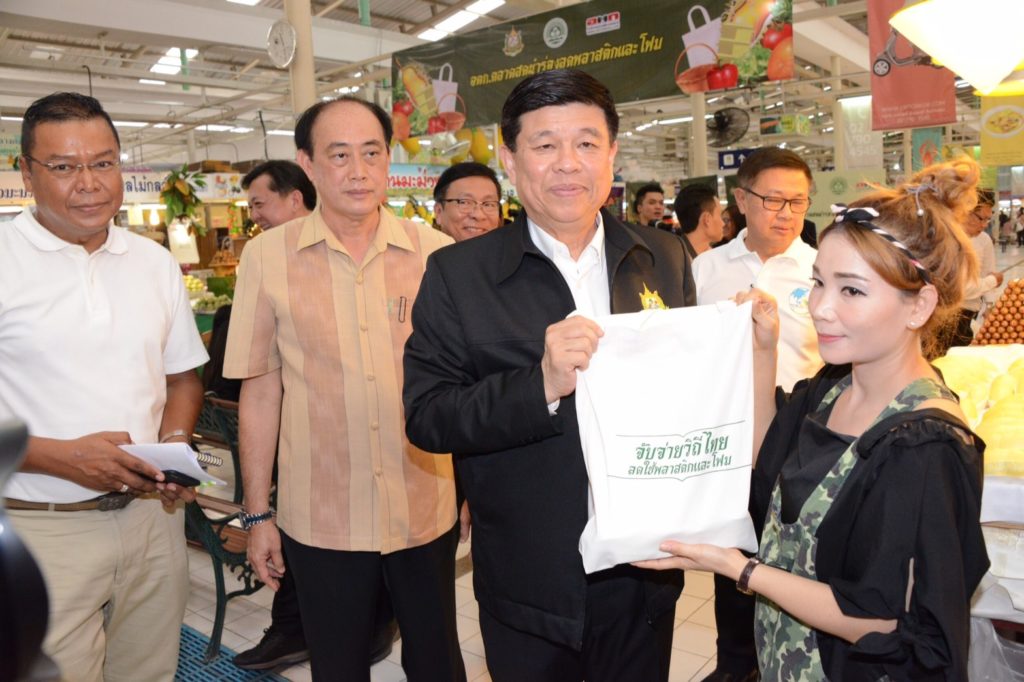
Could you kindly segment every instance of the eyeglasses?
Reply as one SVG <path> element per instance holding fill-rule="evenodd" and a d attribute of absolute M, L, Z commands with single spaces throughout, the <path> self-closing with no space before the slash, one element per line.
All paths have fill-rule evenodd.
<path fill-rule="evenodd" d="M 741 188 L 746 192 L 761 199 L 764 208 L 770 211 L 781 212 L 788 203 L 793 214 L 803 214 L 807 212 L 811 203 L 810 198 L 803 198 L 785 199 L 781 197 L 761 195 L 748 188 Z"/>
<path fill-rule="evenodd" d="M 444 199 L 442 203 L 455 203 L 459 212 L 463 214 L 471 214 L 478 206 L 482 209 L 484 213 L 494 214 L 499 212 L 500 206 L 500 201 L 487 201 L 479 202 L 469 199 L 457 198 L 459 199 Z"/>
<path fill-rule="evenodd" d="M 61 162 L 54 163 L 50 162 L 44 162 L 27 155 L 23 155 L 23 158 L 46 168 L 50 173 L 59 178 L 70 178 L 80 173 L 83 169 L 87 168 L 90 172 L 104 174 L 112 172 L 118 169 L 121 164 L 119 160 L 111 160 L 107 159 L 85 164 L 80 163 L 76 164 Z"/>

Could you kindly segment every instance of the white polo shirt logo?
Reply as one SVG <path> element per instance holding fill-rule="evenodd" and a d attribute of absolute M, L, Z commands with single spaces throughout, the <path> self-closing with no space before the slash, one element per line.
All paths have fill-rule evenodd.
<path fill-rule="evenodd" d="M 809 295 L 810 291 L 809 287 L 802 286 L 793 289 L 790 293 L 788 299 L 788 303 L 791 311 L 797 315 L 806 317 L 809 316 Z"/>

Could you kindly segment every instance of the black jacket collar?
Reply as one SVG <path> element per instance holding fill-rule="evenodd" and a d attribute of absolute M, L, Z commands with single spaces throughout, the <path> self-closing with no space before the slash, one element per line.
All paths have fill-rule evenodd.
<path fill-rule="evenodd" d="M 497 277 L 499 283 L 516 273 L 526 254 L 528 254 L 548 260 L 531 239 L 525 210 L 521 210 L 513 224 L 502 230 L 502 255 Z M 622 222 L 602 209 L 603 222 L 605 233 L 605 247 L 610 283 L 623 258 L 634 248 L 640 248 L 647 252 L 653 261 L 654 251 L 638 232 L 629 228 Z"/>

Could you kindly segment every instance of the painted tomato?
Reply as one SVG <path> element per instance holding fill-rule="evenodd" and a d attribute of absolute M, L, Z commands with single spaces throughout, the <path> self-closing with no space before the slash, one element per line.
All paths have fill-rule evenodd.
<path fill-rule="evenodd" d="M 769 50 L 773 50 L 782 40 L 792 37 L 793 33 L 793 29 L 792 24 L 774 24 L 773 22 L 765 32 L 761 40 L 761 45 Z"/>
<path fill-rule="evenodd" d="M 392 111 L 397 114 L 401 114 L 407 117 L 411 115 L 414 110 L 414 106 L 410 99 L 402 99 L 394 103 Z"/>
<path fill-rule="evenodd" d="M 709 71 L 707 76 L 708 90 L 715 90 L 728 88 L 737 86 L 738 80 L 738 69 L 736 65 L 729 63 L 718 65 Z"/>

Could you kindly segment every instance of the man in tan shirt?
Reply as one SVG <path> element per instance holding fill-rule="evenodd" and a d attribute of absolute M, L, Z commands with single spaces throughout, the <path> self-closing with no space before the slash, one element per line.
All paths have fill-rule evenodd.
<path fill-rule="evenodd" d="M 386 580 L 403 637 L 402 664 L 410 679 L 466 680 L 456 632 L 454 596 L 455 504 L 451 459 L 422 452 L 407 441 L 401 400 L 403 347 L 411 331 L 411 312 L 428 255 L 452 240 L 427 226 L 397 219 L 381 206 L 387 187 L 392 122 L 375 104 L 347 97 L 315 104 L 303 114 L 294 131 L 299 161 L 317 190 L 321 202 L 312 214 L 254 238 L 243 253 L 236 290 L 224 374 L 243 379 L 240 401 L 240 441 L 250 561 L 263 581 L 276 590 L 285 569 L 293 571 L 315 679 L 368 681 L 373 617 L 381 583 Z M 269 514 L 269 493 L 275 446 L 279 457 L 278 516 Z"/>

